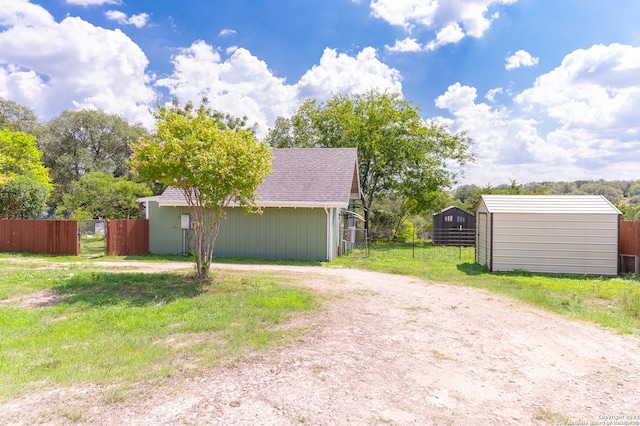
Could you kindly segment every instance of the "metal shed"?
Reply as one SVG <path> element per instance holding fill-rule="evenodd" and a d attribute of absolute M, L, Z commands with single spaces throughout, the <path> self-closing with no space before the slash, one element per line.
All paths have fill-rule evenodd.
<path fill-rule="evenodd" d="M 455 206 L 451 206 L 446 208 L 438 213 L 433 215 L 432 243 L 436 245 L 463 246 L 473 246 L 475 243 L 475 216 Z"/>
<path fill-rule="evenodd" d="M 621 212 L 603 196 L 579 195 L 558 196 L 554 195 L 483 195 L 476 209 L 476 262 L 488 266 L 490 271 L 502 271 L 523 270 L 532 272 L 601 275 L 618 275 L 619 227 Z"/>

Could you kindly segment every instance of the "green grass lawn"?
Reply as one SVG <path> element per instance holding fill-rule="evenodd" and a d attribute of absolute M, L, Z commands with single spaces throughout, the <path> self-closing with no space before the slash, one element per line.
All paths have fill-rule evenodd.
<path fill-rule="evenodd" d="M 300 334 L 301 330 L 276 327 L 298 312 L 314 309 L 318 302 L 313 295 L 299 288 L 281 285 L 286 278 L 271 274 L 218 274 L 212 282 L 201 283 L 184 275 L 173 273 L 144 274 L 138 273 L 114 273 L 90 271 L 91 263 L 46 269 L 35 267 L 16 269 L 0 256 L 0 303 L 0 339 L 0 395 L 4 397 L 57 385 L 85 383 L 114 383 L 149 379 L 177 373 L 188 374 L 203 368 L 234 363 L 248 351 L 267 348 L 289 342 Z M 32 298 L 39 291 L 60 298 L 59 302 L 49 306 L 20 306 L 20 299 Z"/>
<path fill-rule="evenodd" d="M 404 244 L 379 242 L 372 245 L 367 258 L 350 257 L 338 258 L 331 265 L 416 276 L 430 280 L 464 285 L 481 288 L 513 298 L 572 318 L 589 321 L 615 330 L 620 333 L 640 334 L 640 276 L 629 274 L 613 277 L 583 276 L 548 274 L 537 274 L 520 271 L 505 273 L 489 273 L 487 269 L 475 263 L 475 252 L 473 247 L 454 247 L 434 246 L 429 242 L 421 241 L 414 244 Z"/>
<path fill-rule="evenodd" d="M 202 368 L 234 363 L 249 351 L 287 343 L 298 337 L 302 330 L 277 327 L 293 315 L 316 308 L 318 300 L 308 291 L 282 283 L 288 278 L 274 274 L 217 273 L 214 281 L 203 284 L 179 273 L 144 274 L 127 272 L 109 273 L 101 265 L 101 261 L 125 259 L 121 257 L 44 256 L 0 254 L 0 396 L 8 396 L 52 386 L 85 383 L 118 383 L 149 379 L 172 374 L 196 374 Z M 415 245 L 382 243 L 373 244 L 367 258 L 351 257 L 338 258 L 326 265 L 358 268 L 420 277 L 428 280 L 482 288 L 573 318 L 593 322 L 621 333 L 640 334 L 640 280 L 637 276 L 599 277 L 535 274 L 525 272 L 491 273 L 474 262 L 474 248 L 436 247 L 426 241 Z M 61 299 L 58 303 L 44 307 L 21 306 L 18 299 L 31 297 L 41 291 Z M 139 256 L 126 259 L 153 261 L 184 261 L 187 269 L 191 259 L 172 256 Z M 19 255 L 26 263 L 11 260 Z M 215 259 L 232 263 L 233 259 Z"/>
<path fill-rule="evenodd" d="M 80 237 L 80 245 L 79 249 L 80 255 L 87 256 L 99 256 L 105 254 L 106 244 L 106 240 L 105 235 L 95 234 L 82 234 Z"/>

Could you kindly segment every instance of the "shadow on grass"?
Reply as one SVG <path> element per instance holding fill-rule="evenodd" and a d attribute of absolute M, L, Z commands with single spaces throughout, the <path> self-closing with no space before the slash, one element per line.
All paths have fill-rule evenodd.
<path fill-rule="evenodd" d="M 266 265 L 283 265 L 306 266 L 322 266 L 323 263 L 319 261 L 303 260 L 296 260 L 290 259 L 286 260 L 272 259 L 246 258 L 229 258 L 213 257 L 212 264 L 218 263 L 227 264 L 243 264 Z M 196 262 L 192 256 L 168 255 L 163 255 L 147 254 L 149 255 L 129 256 L 124 256 L 123 260 L 142 261 L 168 261 L 190 263 Z"/>
<path fill-rule="evenodd" d="M 475 263 L 463 263 L 457 265 L 457 269 L 462 272 L 468 275 L 478 275 L 487 274 L 490 272 L 486 266 Z"/>
<path fill-rule="evenodd" d="M 536 273 L 522 270 L 518 270 L 503 272 L 490 272 L 487 266 L 482 265 L 475 263 L 465 263 L 457 265 L 457 269 L 467 275 L 481 275 L 485 274 L 494 276 L 517 277 L 539 277 L 565 279 L 580 281 L 589 281 L 600 280 L 604 281 L 621 278 L 630 281 L 634 281 L 640 283 L 640 275 L 628 273 L 615 276 L 601 276 L 595 275 L 573 274 L 541 273 Z"/>
<path fill-rule="evenodd" d="M 145 305 L 167 303 L 180 298 L 193 298 L 203 293 L 203 283 L 193 277 L 175 274 L 163 273 L 154 274 L 134 273 L 100 273 L 94 272 L 78 274 L 68 279 L 64 285 L 55 287 L 51 290 L 65 298 L 61 303 L 70 304 L 80 303 L 95 306 L 126 304 L 130 306 L 147 306 Z"/>

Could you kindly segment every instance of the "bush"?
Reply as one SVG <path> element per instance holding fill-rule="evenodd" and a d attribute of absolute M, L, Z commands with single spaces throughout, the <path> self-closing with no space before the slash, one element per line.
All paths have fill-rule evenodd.
<path fill-rule="evenodd" d="M 413 223 L 405 219 L 400 226 L 394 238 L 395 240 L 403 242 L 408 242 L 412 241 L 415 236 L 416 229 Z"/>
<path fill-rule="evenodd" d="M 43 183 L 35 177 L 30 175 L 18 175 L 5 185 L 0 185 L 0 217 L 14 219 L 35 219 L 44 212 L 49 194 L 49 188 Z"/>

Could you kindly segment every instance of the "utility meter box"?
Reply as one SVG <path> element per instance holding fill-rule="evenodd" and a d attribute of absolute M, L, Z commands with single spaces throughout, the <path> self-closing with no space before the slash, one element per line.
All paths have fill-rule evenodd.
<path fill-rule="evenodd" d="M 190 229 L 190 215 L 188 214 L 182 214 L 181 217 L 181 229 Z"/>

